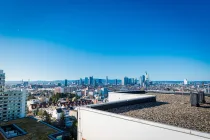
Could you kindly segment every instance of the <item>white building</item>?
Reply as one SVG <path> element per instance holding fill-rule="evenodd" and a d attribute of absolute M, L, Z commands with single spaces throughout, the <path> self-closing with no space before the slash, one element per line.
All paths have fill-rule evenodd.
<path fill-rule="evenodd" d="M 9 120 L 19 118 L 25 117 L 27 112 L 27 106 L 26 108 L 27 103 L 26 102 L 28 95 L 27 91 L 26 90 L 16 89 L 12 89 L 14 90 L 9 90 L 5 91 L 1 97 L 0 98 L 0 107 L 2 110 L 2 114 L 0 116 L 0 120 Z"/>
<path fill-rule="evenodd" d="M 187 85 L 188 83 L 187 79 L 184 79 L 184 85 Z"/>
<path fill-rule="evenodd" d="M 63 112 L 61 108 L 58 108 L 54 110 L 52 116 L 52 117 L 56 119 L 60 119 L 62 112 Z"/>
<path fill-rule="evenodd" d="M 28 95 L 27 90 L 15 89 L 4 91 L 5 81 L 5 75 L 1 69 L 0 72 L 0 121 L 3 120 L 8 120 L 25 117 L 26 115 L 27 108 L 26 107 L 26 102 Z"/>

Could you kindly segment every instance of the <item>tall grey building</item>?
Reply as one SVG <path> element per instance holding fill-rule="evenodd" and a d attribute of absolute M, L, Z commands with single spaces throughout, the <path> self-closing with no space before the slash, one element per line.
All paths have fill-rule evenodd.
<path fill-rule="evenodd" d="M 108 76 L 106 76 L 106 85 L 108 85 Z"/>

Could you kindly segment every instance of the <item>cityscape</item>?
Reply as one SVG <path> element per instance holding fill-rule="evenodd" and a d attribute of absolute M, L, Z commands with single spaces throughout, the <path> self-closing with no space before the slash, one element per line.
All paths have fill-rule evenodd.
<path fill-rule="evenodd" d="M 210 1 L 206 0 L 89 0 L 37 0 L 33 1 L 21 0 L 1 0 L 0 5 L 0 135 L 0 140 L 155 140 L 210 140 L 210 40 Z"/>
<path fill-rule="evenodd" d="M 102 105 L 109 103 L 115 102 L 119 99 L 119 102 L 125 98 L 131 99 L 134 97 L 128 97 L 134 95 L 141 95 L 147 93 L 149 98 L 153 95 L 159 96 L 159 98 L 165 94 L 177 94 L 177 96 L 181 95 L 181 98 L 186 98 L 186 95 L 189 95 L 193 93 L 203 92 L 206 96 L 210 96 L 209 86 L 210 88 L 210 82 L 206 81 L 188 81 L 186 78 L 182 81 L 151 81 L 147 72 L 138 78 L 130 78 L 126 76 L 121 81 L 120 79 L 110 80 L 107 75 L 104 79 L 96 79 L 92 76 L 77 80 L 62 80 L 47 82 L 42 81 L 36 82 L 32 82 L 23 80 L 19 82 L 5 81 L 6 73 L 2 70 L 0 70 L 0 103 L 1 111 L 0 116 L 1 124 L 26 117 L 41 121 L 51 125 L 50 127 L 56 127 L 59 131 L 53 135 L 49 135 L 48 138 L 57 139 L 61 138 L 64 139 L 77 139 L 78 131 L 77 125 L 78 121 L 78 112 L 80 107 L 94 105 Z M 13 130 L 14 128 L 6 128 L 9 130 L 6 134 L 6 138 L 11 138 L 19 135 L 23 135 L 26 131 L 15 133 L 21 128 L 16 128 L 18 130 Z M 43 135 L 44 136 L 38 136 L 39 139 L 44 139 L 47 137 Z M 119 110 L 110 110 L 110 112 L 115 112 Z M 208 126 L 205 130 L 205 131 L 209 131 Z M 0 130 L 4 131 L 3 126 Z M 25 120 L 30 122 L 32 120 Z M 158 93 L 162 95 L 156 95 Z M 27 139 L 30 136 L 26 136 Z M 141 96 L 139 96 L 140 100 Z"/>

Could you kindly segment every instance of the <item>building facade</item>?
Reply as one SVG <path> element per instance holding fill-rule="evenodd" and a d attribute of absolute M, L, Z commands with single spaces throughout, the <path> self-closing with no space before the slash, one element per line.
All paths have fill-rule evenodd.
<path fill-rule="evenodd" d="M 88 77 L 85 77 L 85 85 L 88 85 L 88 81 L 89 81 Z"/>
<path fill-rule="evenodd" d="M 108 85 L 108 76 L 106 76 L 106 85 Z"/>
<path fill-rule="evenodd" d="M 129 78 L 128 77 L 124 77 L 124 85 L 128 85 L 129 81 Z"/>
<path fill-rule="evenodd" d="M 65 83 L 64 84 L 66 88 L 68 84 L 68 83 L 67 79 L 65 79 Z"/>
<path fill-rule="evenodd" d="M 2 69 L 1 71 L 0 69 L 0 95 L 4 92 L 5 80 L 5 74 Z"/>
<path fill-rule="evenodd" d="M 27 91 L 18 89 L 20 90 L 15 89 L 11 90 L 4 90 L 5 84 L 5 74 L 2 69 L 1 71 L 0 69 L 0 121 L 4 120 L 8 120 L 25 117 L 27 110 L 26 105 L 26 101 L 28 96 Z"/>
<path fill-rule="evenodd" d="M 94 80 L 92 75 L 90 78 L 89 76 L 89 85 L 93 85 L 94 84 Z"/>
<path fill-rule="evenodd" d="M 14 119 L 21 118 L 25 117 L 27 112 L 27 100 L 28 94 L 26 90 L 19 89 L 16 89 L 12 90 L 8 90 L 3 93 L 0 97 L 0 120 L 10 120 Z"/>

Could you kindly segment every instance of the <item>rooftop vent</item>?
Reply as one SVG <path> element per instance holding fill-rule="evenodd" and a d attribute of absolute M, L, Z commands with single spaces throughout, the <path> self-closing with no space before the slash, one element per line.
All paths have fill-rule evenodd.
<path fill-rule="evenodd" d="M 197 93 L 192 93 L 191 92 L 190 97 L 191 106 L 194 106 L 199 107 L 199 94 Z"/>

